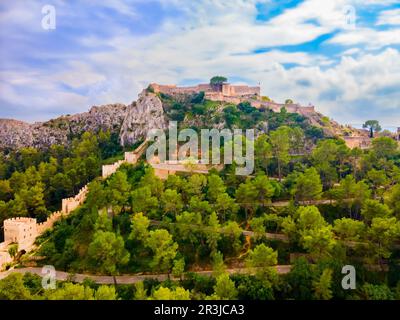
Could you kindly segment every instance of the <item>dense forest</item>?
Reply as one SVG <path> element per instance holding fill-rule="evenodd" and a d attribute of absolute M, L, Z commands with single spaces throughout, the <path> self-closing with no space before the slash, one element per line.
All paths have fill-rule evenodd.
<path fill-rule="evenodd" d="M 321 128 L 311 126 L 305 117 L 283 111 L 279 113 L 256 109 L 247 103 L 223 105 L 207 100 L 200 94 L 178 99 L 163 95 L 162 101 L 170 119 L 179 121 L 180 127 L 201 128 L 223 123 L 230 128 L 256 128 L 255 153 L 255 173 L 248 177 L 234 175 L 236 164 L 228 165 L 221 171 L 211 170 L 208 175 L 186 173 L 173 175 L 161 181 L 143 158 L 137 165 L 124 165 L 106 181 L 99 178 L 102 163 L 112 163 L 123 154 L 117 138 L 104 131 L 97 134 L 86 133 L 74 139 L 69 147 L 54 145 L 48 150 L 40 151 L 32 148 L 3 152 L 0 157 L 0 224 L 5 219 L 18 216 L 34 217 L 43 222 L 52 211 L 58 210 L 62 198 L 73 195 L 84 185 L 89 183 L 89 193 L 85 204 L 37 239 L 38 250 L 32 255 L 44 258 L 38 264 L 54 265 L 58 271 L 110 275 L 143 273 L 148 274 L 168 274 L 171 279 L 164 281 L 153 279 L 131 285 L 101 286 L 89 280 L 83 283 L 59 282 L 56 290 L 43 290 L 39 276 L 14 274 L 0 281 L 0 299 L 384 299 L 400 299 L 400 151 L 396 141 L 388 137 L 376 137 L 368 150 L 349 149 L 341 139 L 326 136 Z M 357 273 L 357 289 L 348 291 L 342 288 L 342 268 L 345 264 L 355 266 Z M 280 273 L 275 266 L 292 265 L 289 273 Z M 20 256 L 16 263 L 23 267 L 28 257 Z M 212 276 L 201 275 L 202 270 L 212 270 Z"/>

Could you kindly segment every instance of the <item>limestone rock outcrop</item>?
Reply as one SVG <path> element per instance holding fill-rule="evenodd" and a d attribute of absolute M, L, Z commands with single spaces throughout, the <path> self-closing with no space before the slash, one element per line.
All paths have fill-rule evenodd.
<path fill-rule="evenodd" d="M 128 109 L 127 113 L 122 125 L 120 136 L 121 145 L 123 146 L 132 145 L 146 138 L 148 132 L 153 129 L 158 129 L 165 130 L 167 127 L 167 123 L 164 112 L 162 103 L 158 96 L 144 90 L 139 96 L 138 102 L 132 104 Z"/>
<path fill-rule="evenodd" d="M 119 134 L 122 123 L 126 115 L 128 106 L 121 104 L 112 104 L 110 105 L 92 107 L 89 112 L 64 116 L 44 122 L 39 122 L 31 124 L 20 121 L 5 119 L 0 119 L 0 149 L 10 149 L 14 150 L 23 147 L 35 147 L 41 149 L 47 148 L 53 144 L 67 144 L 73 137 L 78 136 L 86 131 L 95 132 L 102 130 L 110 130 L 111 132 Z"/>

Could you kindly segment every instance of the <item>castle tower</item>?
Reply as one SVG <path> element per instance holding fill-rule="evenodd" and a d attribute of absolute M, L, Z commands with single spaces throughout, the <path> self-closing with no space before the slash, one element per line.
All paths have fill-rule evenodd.
<path fill-rule="evenodd" d="M 36 219 L 21 217 L 19 218 L 14 218 L 8 219 L 4 221 L 4 238 L 5 242 L 17 243 L 19 251 L 23 250 L 28 251 L 33 244 L 38 234 L 37 231 L 37 226 Z"/>

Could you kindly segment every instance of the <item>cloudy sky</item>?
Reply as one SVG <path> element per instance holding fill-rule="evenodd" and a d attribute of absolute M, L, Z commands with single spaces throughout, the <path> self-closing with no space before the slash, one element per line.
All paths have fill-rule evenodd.
<path fill-rule="evenodd" d="M 225 75 L 233 83 L 261 84 L 262 92 L 278 102 L 288 98 L 305 105 L 312 103 L 323 113 L 343 123 L 359 124 L 369 119 L 378 119 L 385 127 L 400 126 L 400 0 L 283 0 L 279 1 L 265 0 L 101 0 L 50 0 L 10 1 L 0 0 L 0 117 L 34 121 L 44 120 L 60 115 L 86 111 L 93 105 L 121 102 L 130 104 L 149 82 L 184 85 L 206 82 L 214 75 Z M 42 27 L 45 15 L 42 10 L 45 5 L 53 5 L 56 11 L 56 28 L 47 30 Z"/>

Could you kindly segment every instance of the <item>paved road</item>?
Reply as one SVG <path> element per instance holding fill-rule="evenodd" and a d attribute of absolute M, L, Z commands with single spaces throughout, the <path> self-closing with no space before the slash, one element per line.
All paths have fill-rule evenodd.
<path fill-rule="evenodd" d="M 98 284 L 114 284 L 115 282 L 118 284 L 133 284 L 142 281 L 146 279 L 156 279 L 160 281 L 164 281 L 168 279 L 168 274 L 143 274 L 114 276 L 104 276 L 84 274 L 76 274 L 72 275 L 69 273 L 60 271 L 56 271 L 56 279 L 59 281 L 64 281 L 71 280 L 75 282 L 81 283 L 88 278 L 92 280 Z M 12 273 L 30 273 L 42 276 L 47 275 L 42 273 L 42 268 L 22 268 L 20 269 L 14 269 L 4 272 L 0 272 L 0 280 L 6 277 Z M 235 268 L 225 270 L 230 274 L 239 273 L 244 274 L 248 273 L 252 273 L 252 270 L 248 268 Z M 289 273 L 292 265 L 279 265 L 275 267 L 279 274 L 284 274 Z M 208 276 L 212 275 L 213 271 L 209 270 L 210 271 L 202 271 L 192 272 L 201 275 Z M 171 275 L 171 279 L 174 279 Z"/>
<path fill-rule="evenodd" d="M 288 241 L 288 237 L 284 234 L 280 233 L 264 233 L 264 234 L 267 239 L 274 240 L 278 240 L 287 242 Z M 181 224 L 192 228 L 200 228 L 205 230 L 208 226 L 202 226 L 190 224 L 185 224 Z M 242 234 L 245 236 L 249 236 L 253 237 L 255 234 L 255 232 L 246 230 L 242 230 Z M 154 225 L 160 225 L 164 222 L 157 220 L 151 220 L 151 224 Z M 177 225 L 180 223 L 172 222 L 168 222 L 168 225 Z M 223 232 L 223 228 L 221 228 L 221 232 Z"/>

